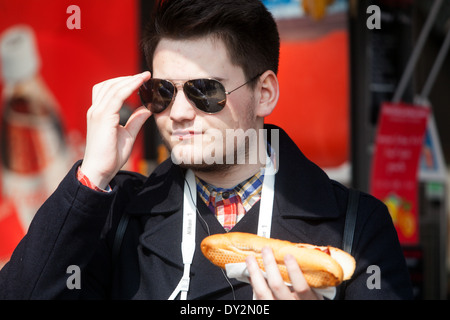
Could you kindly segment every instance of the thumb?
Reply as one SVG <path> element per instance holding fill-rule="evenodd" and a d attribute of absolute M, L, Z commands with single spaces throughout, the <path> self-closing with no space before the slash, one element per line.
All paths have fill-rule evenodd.
<path fill-rule="evenodd" d="M 133 138 L 136 138 L 141 128 L 146 121 L 152 114 L 148 109 L 143 106 L 141 106 L 132 113 L 125 126 L 125 128 Z"/>

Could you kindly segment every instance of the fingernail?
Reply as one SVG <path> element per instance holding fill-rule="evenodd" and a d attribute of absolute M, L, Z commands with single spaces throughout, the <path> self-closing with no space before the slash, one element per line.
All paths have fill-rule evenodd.
<path fill-rule="evenodd" d="M 146 72 L 143 72 L 139 74 L 134 75 L 135 78 L 144 78 L 145 77 L 145 73 L 149 71 L 144 71 Z"/>
<path fill-rule="evenodd" d="M 272 253 L 272 249 L 269 247 L 267 246 L 263 248 L 262 251 L 262 255 L 268 255 Z"/>

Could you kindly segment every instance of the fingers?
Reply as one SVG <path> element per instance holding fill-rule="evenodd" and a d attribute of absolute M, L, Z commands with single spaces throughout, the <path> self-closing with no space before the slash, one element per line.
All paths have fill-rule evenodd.
<path fill-rule="evenodd" d="M 253 288 L 256 299 L 266 300 L 271 299 L 288 300 L 295 299 L 310 300 L 318 298 L 308 285 L 294 257 L 290 255 L 286 255 L 285 260 L 285 264 L 288 271 L 292 286 L 290 289 L 284 282 L 279 271 L 278 266 L 271 249 L 267 247 L 262 250 L 263 263 L 266 274 L 266 279 L 263 275 L 254 256 L 249 256 L 246 261 L 250 277 L 250 282 Z"/>
<path fill-rule="evenodd" d="M 93 97 L 93 102 L 87 113 L 87 132 L 85 153 L 82 165 L 82 170 L 89 178 L 94 183 L 99 187 L 106 186 L 127 161 L 131 153 L 134 142 L 139 131 L 146 120 L 151 116 L 151 112 L 142 107 L 134 111 L 124 127 L 119 124 L 120 117 L 119 112 L 122 107 L 125 100 L 141 85 L 150 78 L 150 72 L 144 72 L 133 76 L 121 77 L 108 80 L 94 86 L 92 91 Z"/>
<path fill-rule="evenodd" d="M 278 266 L 272 251 L 273 250 L 268 247 L 262 249 L 262 254 L 264 265 L 265 271 L 266 269 L 268 287 L 270 288 L 275 299 L 282 300 L 292 299 L 294 298 L 291 293 L 290 289 L 288 287 L 284 282 L 279 271 Z"/>
<path fill-rule="evenodd" d="M 289 275 L 293 288 L 294 292 L 299 299 L 306 300 L 314 300 L 318 299 L 317 295 L 312 291 L 304 277 L 303 273 L 298 265 L 297 261 L 295 259 L 292 255 L 286 255 L 284 258 L 285 264 L 288 271 Z"/>
<path fill-rule="evenodd" d="M 130 135 L 135 139 L 141 127 L 142 127 L 145 122 L 152 114 L 146 107 L 142 106 L 141 107 L 135 110 L 128 120 L 125 126 L 125 129 L 127 129 Z"/>
<path fill-rule="evenodd" d="M 92 99 L 93 107 L 113 113 L 118 112 L 122 106 L 124 101 L 147 80 L 150 78 L 150 73 L 148 71 L 132 76 L 120 77 L 108 80 L 98 84 L 93 87 L 93 95 Z"/>
<path fill-rule="evenodd" d="M 258 300 L 270 300 L 275 299 L 271 292 L 263 275 L 254 256 L 248 256 L 246 260 L 247 267 L 250 277 L 250 282 L 252 286 L 255 297 Z"/>

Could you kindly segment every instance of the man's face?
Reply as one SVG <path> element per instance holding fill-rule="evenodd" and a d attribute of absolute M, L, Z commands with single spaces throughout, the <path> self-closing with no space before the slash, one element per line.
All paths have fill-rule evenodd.
<path fill-rule="evenodd" d="M 255 130 L 262 129 L 263 119 L 255 115 L 255 102 L 254 93 L 248 85 L 246 85 L 227 96 L 226 107 L 221 111 L 214 114 L 207 114 L 196 108 L 188 101 L 182 90 L 181 86 L 177 84 L 178 92 L 171 107 L 155 115 L 156 122 L 163 139 L 172 154 L 172 159 L 179 163 L 183 162 L 185 166 L 201 170 L 216 170 L 234 159 L 239 148 L 239 141 L 237 141 L 234 148 L 229 148 L 231 141 L 226 142 L 226 136 L 235 133 L 237 129 L 241 129 L 245 132 L 249 129 Z M 225 45 L 222 41 L 214 38 L 206 37 L 193 40 L 174 40 L 164 39 L 158 44 L 154 56 L 152 77 L 170 80 L 176 83 L 182 83 L 186 80 L 204 78 L 211 78 L 219 80 L 224 86 L 226 91 L 230 91 L 238 87 L 246 82 L 242 68 L 232 64 L 229 59 Z M 227 157 L 227 153 L 233 153 Z"/>

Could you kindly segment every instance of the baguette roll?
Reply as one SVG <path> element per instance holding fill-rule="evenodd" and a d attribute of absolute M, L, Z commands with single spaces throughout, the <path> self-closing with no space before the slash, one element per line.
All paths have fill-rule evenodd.
<path fill-rule="evenodd" d="M 355 269 L 355 261 L 353 257 L 347 253 L 339 249 L 332 247 L 321 247 L 308 244 L 300 244 L 282 240 L 261 237 L 254 234 L 235 232 L 231 232 L 226 234 L 218 234 L 212 235 L 204 239 L 201 244 L 201 250 L 205 257 L 214 264 L 224 269 L 226 264 L 233 263 L 240 263 L 245 262 L 246 257 L 250 255 L 254 255 L 260 268 L 264 271 L 264 266 L 261 251 L 264 247 L 271 247 L 281 275 L 285 283 L 290 283 L 289 277 L 286 266 L 284 264 L 284 256 L 289 253 L 295 258 L 309 286 L 313 288 L 321 288 L 335 286 L 339 285 L 342 281 L 350 279 Z"/>

